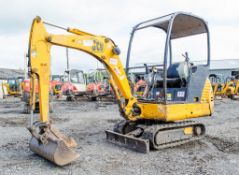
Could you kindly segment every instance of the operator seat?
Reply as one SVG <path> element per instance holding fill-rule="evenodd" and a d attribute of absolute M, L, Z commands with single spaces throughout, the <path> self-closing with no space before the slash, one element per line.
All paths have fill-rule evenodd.
<path fill-rule="evenodd" d="M 170 88 L 177 88 L 186 87 L 186 86 L 188 79 L 190 70 L 190 66 L 188 62 L 184 61 L 185 62 L 174 63 L 169 66 L 167 72 L 167 87 Z M 156 87 L 161 88 L 163 87 L 163 80 L 162 78 L 156 81 Z"/>

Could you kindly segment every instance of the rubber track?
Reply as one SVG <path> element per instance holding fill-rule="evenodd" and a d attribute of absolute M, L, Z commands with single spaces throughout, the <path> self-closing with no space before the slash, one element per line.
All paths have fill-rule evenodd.
<path fill-rule="evenodd" d="M 153 125 L 147 128 L 145 132 L 142 137 L 144 139 L 148 139 L 147 136 L 147 132 L 152 132 L 160 130 L 164 131 L 169 129 L 171 128 L 175 129 L 187 127 L 198 125 L 202 125 L 205 126 L 201 123 L 197 123 L 193 121 L 181 121 L 183 122 L 178 122 L 167 124 L 161 124 Z M 198 140 L 202 138 L 205 133 L 203 133 L 203 135 L 199 136 L 194 136 L 190 138 L 185 138 L 181 140 L 170 142 L 164 143 L 166 144 L 162 144 L 158 146 L 157 145 L 157 149 L 161 149 L 174 147 L 180 145 L 193 141 Z"/>

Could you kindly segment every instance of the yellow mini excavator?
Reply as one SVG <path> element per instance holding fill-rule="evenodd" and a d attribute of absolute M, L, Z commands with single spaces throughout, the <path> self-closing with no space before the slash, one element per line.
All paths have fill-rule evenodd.
<path fill-rule="evenodd" d="M 221 99 L 221 97 L 222 97 L 225 85 L 223 79 L 222 75 L 211 74 L 210 76 L 209 74 L 209 77 L 212 87 L 215 100 L 216 98 Z"/>
<path fill-rule="evenodd" d="M 141 152 L 147 152 L 151 149 L 158 149 L 175 146 L 184 143 L 201 138 L 205 132 L 205 126 L 201 123 L 186 120 L 188 119 L 209 116 L 212 114 L 214 107 L 214 102 L 212 90 L 210 82 L 207 78 L 210 64 L 209 30 L 205 21 L 199 17 L 187 13 L 177 12 L 158 18 L 146 21 L 139 24 L 134 27 L 130 40 L 126 68 L 126 72 L 119 57 L 120 51 L 116 44 L 109 38 L 99 35 L 95 35 L 77 29 L 58 27 L 68 32 L 68 34 L 49 34 L 44 25 L 58 26 L 42 21 L 40 17 L 36 17 L 33 22 L 30 34 L 29 45 L 29 68 L 32 86 L 31 97 L 31 110 L 34 111 L 35 89 L 35 82 L 38 81 L 39 87 L 39 96 L 40 116 L 39 121 L 35 121 L 31 111 L 30 123 L 28 128 L 32 135 L 30 143 L 30 149 L 39 155 L 61 166 L 65 165 L 73 161 L 79 156 L 74 150 L 76 143 L 73 139 L 68 137 L 56 129 L 49 118 L 49 96 L 50 74 L 50 51 L 52 45 L 66 47 L 82 51 L 89 54 L 101 62 L 112 77 L 111 82 L 119 103 L 120 112 L 124 120 L 116 124 L 113 131 L 107 130 L 106 135 L 108 141 Z M 149 27 L 153 27 L 164 31 L 167 37 L 165 43 L 163 65 L 147 66 L 145 74 L 148 85 L 148 89 L 144 97 L 140 98 L 135 97 L 131 91 L 127 74 L 130 69 L 129 63 L 131 46 L 135 32 Z M 193 65 L 186 54 L 185 61 L 179 62 L 173 62 L 171 54 L 171 40 L 199 34 L 206 34 L 207 38 L 207 60 L 205 64 L 197 65 Z"/>
<path fill-rule="evenodd" d="M 214 97 L 214 98 L 219 97 L 220 97 L 219 100 L 222 97 L 226 97 L 234 99 L 233 98 L 237 96 L 239 86 L 238 81 L 233 77 L 227 77 L 222 83 L 223 78 L 219 75 L 217 75 L 213 74 L 209 76 L 212 86 Z"/>
<path fill-rule="evenodd" d="M 19 76 L 21 77 L 16 77 L 8 78 L 6 83 L 3 83 L 2 85 L 3 95 L 4 93 L 3 97 L 6 98 L 7 96 L 11 96 L 18 97 L 22 95 L 23 84 L 24 78 L 24 77 Z"/>

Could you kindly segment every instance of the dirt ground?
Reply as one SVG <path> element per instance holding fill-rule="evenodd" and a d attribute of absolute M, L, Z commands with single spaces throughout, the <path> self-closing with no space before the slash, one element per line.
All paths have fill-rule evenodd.
<path fill-rule="evenodd" d="M 39 157 L 29 150 L 28 143 L 30 139 L 30 135 L 26 127 L 26 123 L 28 115 L 23 114 L 23 103 L 16 99 L 9 99 L 5 100 L 0 100 L 0 131 L 1 135 L 0 144 L 0 175 L 9 174 L 57 174 L 62 175 L 69 174 L 94 175 L 103 174 L 115 175 L 147 174 L 151 175 L 164 174 L 239 174 L 239 111 L 238 109 L 239 101 L 233 101 L 228 99 L 224 99 L 215 103 L 215 112 L 212 117 L 198 119 L 206 125 L 207 129 L 207 134 L 203 139 L 173 148 L 153 151 L 148 154 L 139 153 L 123 148 L 116 146 L 106 142 L 104 130 L 113 128 L 114 123 L 121 119 L 119 114 L 117 105 L 114 104 L 100 105 L 94 102 L 86 102 L 82 101 L 76 102 L 54 101 L 54 113 L 50 115 L 57 127 L 67 134 L 75 138 L 78 143 L 77 152 L 80 153 L 80 158 L 76 161 L 69 165 L 64 167 L 58 167 L 48 161 Z"/>

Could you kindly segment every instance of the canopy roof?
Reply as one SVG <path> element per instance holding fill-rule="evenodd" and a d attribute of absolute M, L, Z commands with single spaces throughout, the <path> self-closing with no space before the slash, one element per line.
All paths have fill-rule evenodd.
<path fill-rule="evenodd" d="M 200 34 L 205 33 L 208 31 L 206 22 L 202 19 L 201 18 L 194 15 L 182 12 L 177 12 L 158 18 L 157 18 L 142 22 L 135 26 L 134 30 L 139 30 L 148 27 L 155 27 L 159 28 L 163 30 L 167 33 L 169 28 L 168 28 L 171 21 L 171 19 L 173 23 L 172 26 L 171 39 L 174 39 L 188 36 Z"/>

